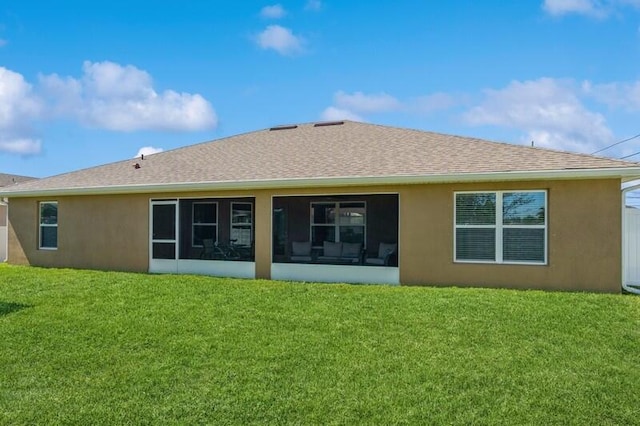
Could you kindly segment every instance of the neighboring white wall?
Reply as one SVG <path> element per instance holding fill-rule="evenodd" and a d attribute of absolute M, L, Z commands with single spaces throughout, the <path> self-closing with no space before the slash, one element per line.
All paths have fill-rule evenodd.
<path fill-rule="evenodd" d="M 624 237 L 625 245 L 623 250 L 624 262 L 625 267 L 623 272 L 624 274 L 624 284 L 629 285 L 640 285 L 640 209 L 631 207 L 625 207 Z"/>
<path fill-rule="evenodd" d="M 8 241 L 7 239 L 8 231 L 8 227 L 6 226 L 0 226 L 0 262 L 2 262 L 6 261 L 7 257 L 7 245 Z"/>
<path fill-rule="evenodd" d="M 6 204 L 0 198 L 0 262 L 6 261 L 8 254 L 8 209 Z"/>

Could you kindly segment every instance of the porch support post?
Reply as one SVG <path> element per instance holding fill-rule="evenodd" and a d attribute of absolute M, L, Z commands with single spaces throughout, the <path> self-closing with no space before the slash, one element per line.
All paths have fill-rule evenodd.
<path fill-rule="evenodd" d="M 271 193 L 261 191 L 255 195 L 255 252 L 256 278 L 261 279 L 271 279 L 271 254 L 272 246 L 271 242 L 272 236 L 272 205 Z"/>

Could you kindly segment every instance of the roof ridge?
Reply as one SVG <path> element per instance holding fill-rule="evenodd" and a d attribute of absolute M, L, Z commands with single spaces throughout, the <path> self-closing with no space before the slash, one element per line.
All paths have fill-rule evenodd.
<path fill-rule="evenodd" d="M 38 179 L 35 177 L 23 175 L 12 174 L 8 173 L 4 173 L 0 172 L 0 177 L 22 178 L 31 179 Z"/>

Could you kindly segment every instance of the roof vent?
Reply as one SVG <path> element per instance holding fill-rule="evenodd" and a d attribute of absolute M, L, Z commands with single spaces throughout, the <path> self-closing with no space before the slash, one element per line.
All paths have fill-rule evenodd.
<path fill-rule="evenodd" d="M 297 125 L 282 125 L 278 126 L 272 127 L 268 130 L 272 131 L 283 130 L 294 129 L 298 127 Z"/>
<path fill-rule="evenodd" d="M 324 122 L 315 123 L 314 126 L 315 127 L 321 127 L 328 126 L 343 125 L 344 123 L 344 121 L 328 121 Z"/>

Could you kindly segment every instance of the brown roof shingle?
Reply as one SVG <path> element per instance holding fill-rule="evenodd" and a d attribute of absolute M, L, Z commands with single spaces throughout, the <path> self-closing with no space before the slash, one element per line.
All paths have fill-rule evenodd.
<path fill-rule="evenodd" d="M 36 178 L 18 175 L 14 175 L 10 174 L 0 173 L 0 187 L 4 187 L 36 179 Z"/>
<path fill-rule="evenodd" d="M 487 141 L 479 139 L 364 123 L 346 121 L 340 125 L 316 126 L 312 123 L 298 125 L 294 128 L 278 130 L 261 130 L 146 156 L 144 160 L 133 159 L 77 171 L 22 184 L 10 190 L 11 194 L 61 191 L 73 189 L 101 189 L 118 187 L 175 185 L 195 183 L 210 183 L 212 187 L 231 183 L 264 181 L 323 180 L 334 178 L 402 177 L 419 176 L 457 177 L 468 174 L 573 170 L 616 169 L 640 172 L 640 164 L 631 162 L 587 155 Z M 140 164 L 140 168 L 134 168 L 135 163 Z"/>

